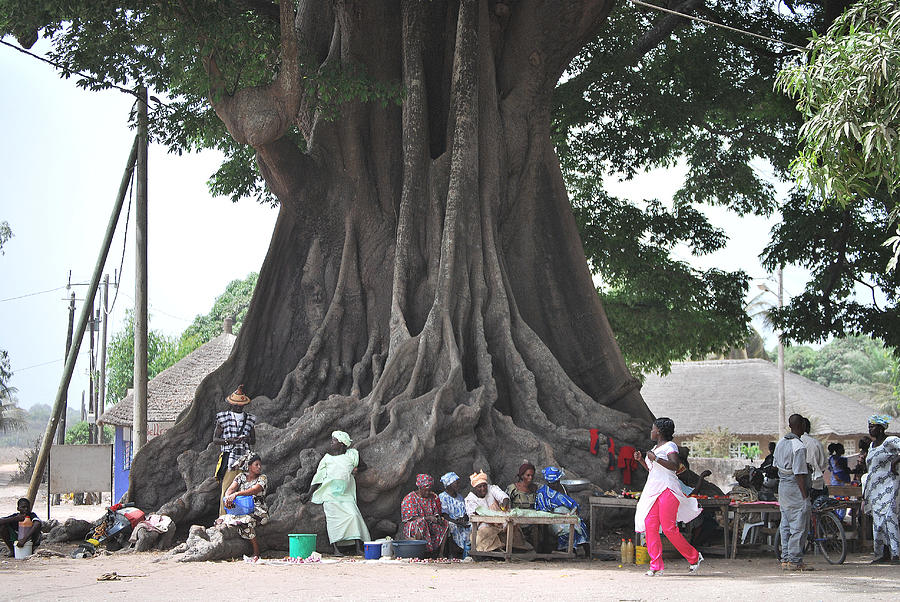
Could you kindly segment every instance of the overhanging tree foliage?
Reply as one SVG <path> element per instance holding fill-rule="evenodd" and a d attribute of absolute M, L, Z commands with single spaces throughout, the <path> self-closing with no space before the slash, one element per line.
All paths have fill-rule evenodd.
<path fill-rule="evenodd" d="M 180 337 L 178 342 L 177 359 L 180 359 L 198 347 L 222 333 L 225 318 L 231 317 L 234 321 L 231 332 L 238 334 L 246 316 L 258 277 L 257 272 L 253 272 L 244 279 L 235 279 L 228 284 L 222 294 L 217 296 L 211 309 L 206 315 L 197 315 L 191 325 L 187 327 Z"/>
<path fill-rule="evenodd" d="M 789 154 L 780 131 L 794 116 L 770 85 L 784 54 L 780 46 L 731 40 L 718 32 L 603 0 L 544 1 L 260 2 L 101 2 L 2 3 L 0 26 L 28 44 L 40 33 L 54 37 L 53 57 L 71 71 L 87 70 L 106 83 L 144 83 L 170 95 L 154 112 L 155 136 L 177 152 L 199 147 L 219 147 L 229 158 L 214 180 L 216 190 L 280 202 L 279 218 L 247 317 L 230 360 L 199 387 L 194 404 L 176 427 L 150 443 L 134 461 L 132 498 L 148 510 L 160 507 L 179 523 L 211 519 L 218 491 L 209 477 L 217 450 L 210 445 L 213 415 L 229 392 L 243 382 L 261 419 L 257 444 L 268 466 L 273 520 L 261 533 L 324 532 L 320 509 L 298 503 L 333 428 L 349 431 L 370 468 L 358 476 L 362 513 L 384 531 L 417 472 L 486 469 L 501 483 L 525 457 L 609 484 L 611 474 L 587 449 L 587 428 L 597 428 L 623 442 L 644 442 L 650 416 L 624 363 L 591 279 L 562 176 L 568 174 L 579 212 L 593 266 L 605 268 L 603 293 L 629 316 L 667 316 L 682 310 L 678 325 L 686 330 L 720 323 L 720 331 L 683 346 L 689 352 L 738 339 L 747 324 L 735 310 L 734 294 L 747 286 L 743 274 L 697 273 L 669 258 L 678 243 L 708 253 L 724 240 L 691 205 L 711 200 L 743 212 L 766 213 L 774 206 L 771 190 L 750 168 L 750 159 L 761 155 L 783 170 Z M 672 209 L 648 202 L 638 213 L 602 195 L 596 173 L 668 164 L 685 155 L 691 172 Z M 826 20 L 834 2 L 796 2 L 805 10 L 782 15 L 769 2 L 683 1 L 676 6 L 791 38 Z M 604 213 L 639 221 L 606 242 L 598 229 Z M 697 288 L 688 300 L 663 285 L 680 278 Z M 665 355 L 641 350 L 634 364 L 664 366 Z M 253 153 L 266 189 L 245 165 Z M 229 552 L 206 550 L 201 558 Z"/>

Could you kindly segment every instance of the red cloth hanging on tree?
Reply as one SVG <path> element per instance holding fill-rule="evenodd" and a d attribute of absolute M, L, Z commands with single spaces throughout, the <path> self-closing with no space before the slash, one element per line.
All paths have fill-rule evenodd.
<path fill-rule="evenodd" d="M 617 466 L 623 470 L 623 481 L 626 486 L 631 484 L 632 471 L 637 469 L 639 463 L 634 458 L 635 448 L 632 446 L 626 445 L 620 447 L 619 452 Z"/>

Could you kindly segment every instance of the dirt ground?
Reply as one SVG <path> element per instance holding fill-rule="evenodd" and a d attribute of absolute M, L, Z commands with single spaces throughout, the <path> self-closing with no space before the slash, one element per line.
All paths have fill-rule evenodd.
<path fill-rule="evenodd" d="M 816 556 L 810 560 L 816 572 L 784 574 L 774 560 L 765 556 L 730 561 L 711 557 L 701 565 L 701 575 L 689 576 L 685 560 L 668 559 L 665 576 L 649 578 L 636 566 L 619 568 L 617 562 L 587 561 L 487 562 L 446 564 L 394 563 L 354 560 L 330 563 L 297 565 L 254 564 L 241 561 L 225 562 L 178 563 L 162 559 L 162 553 L 114 553 L 81 560 L 68 557 L 75 543 L 41 546 L 66 555 L 59 557 L 35 557 L 25 560 L 0 558 L 0 600 L 36 599 L 41 600 L 167 600 L 172 599 L 217 600 L 236 595 L 249 598 L 308 600 L 390 600 L 425 594 L 444 600 L 518 599 L 611 600 L 762 599 L 774 597 L 812 600 L 900 599 L 900 566 L 868 566 L 869 556 L 851 554 L 844 565 L 830 566 Z M 25 485 L 6 485 L 4 479 L 15 467 L 0 465 L 0 515 L 13 511 L 16 499 L 25 493 Z M 51 507 L 51 518 L 62 520 L 70 516 L 91 520 L 102 517 L 104 506 L 75 506 L 70 503 Z M 46 497 L 39 497 L 35 510 L 43 519 L 46 515 Z M 101 576 L 115 572 L 119 580 L 97 581 Z"/>

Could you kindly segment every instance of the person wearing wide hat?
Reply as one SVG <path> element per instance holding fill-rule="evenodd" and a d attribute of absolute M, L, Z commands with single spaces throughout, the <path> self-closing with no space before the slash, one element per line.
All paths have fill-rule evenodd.
<path fill-rule="evenodd" d="M 251 402 L 250 397 L 244 394 L 243 385 L 240 385 L 235 392 L 225 398 L 230 409 L 216 413 L 216 426 L 213 439 L 213 443 L 221 446 L 221 453 L 215 475 L 221 483 L 221 494 L 219 498 L 219 515 L 225 514 L 223 499 L 228 488 L 241 471 L 240 461 L 243 456 L 248 453 L 256 441 L 255 424 L 257 419 L 255 415 L 245 411 L 245 406 Z"/>

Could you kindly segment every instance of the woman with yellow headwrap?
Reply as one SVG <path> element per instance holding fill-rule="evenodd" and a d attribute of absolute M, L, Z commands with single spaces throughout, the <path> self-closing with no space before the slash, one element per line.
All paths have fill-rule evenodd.
<path fill-rule="evenodd" d="M 367 467 L 360 461 L 358 450 L 348 448 L 352 441 L 349 435 L 342 431 L 334 431 L 328 450 L 319 463 L 308 493 L 301 496 L 301 503 L 311 502 L 322 504 L 325 515 L 329 539 L 333 546 L 335 555 L 343 556 L 337 545 L 355 542 L 357 553 L 361 554 L 361 542 L 370 540 L 370 534 L 357 506 L 355 479 L 353 475 L 359 470 L 363 470 Z"/>
<path fill-rule="evenodd" d="M 501 489 L 495 485 L 489 485 L 487 476 L 482 470 L 469 476 L 472 490 L 465 499 L 467 515 L 471 516 L 477 513 L 479 509 L 484 508 L 496 511 L 508 511 L 510 506 L 509 496 Z M 506 525 L 483 523 L 479 526 L 476 544 L 476 551 L 492 551 L 505 546 Z M 513 530 L 513 548 L 531 550 L 532 546 L 525 541 L 520 529 L 517 525 Z"/>

